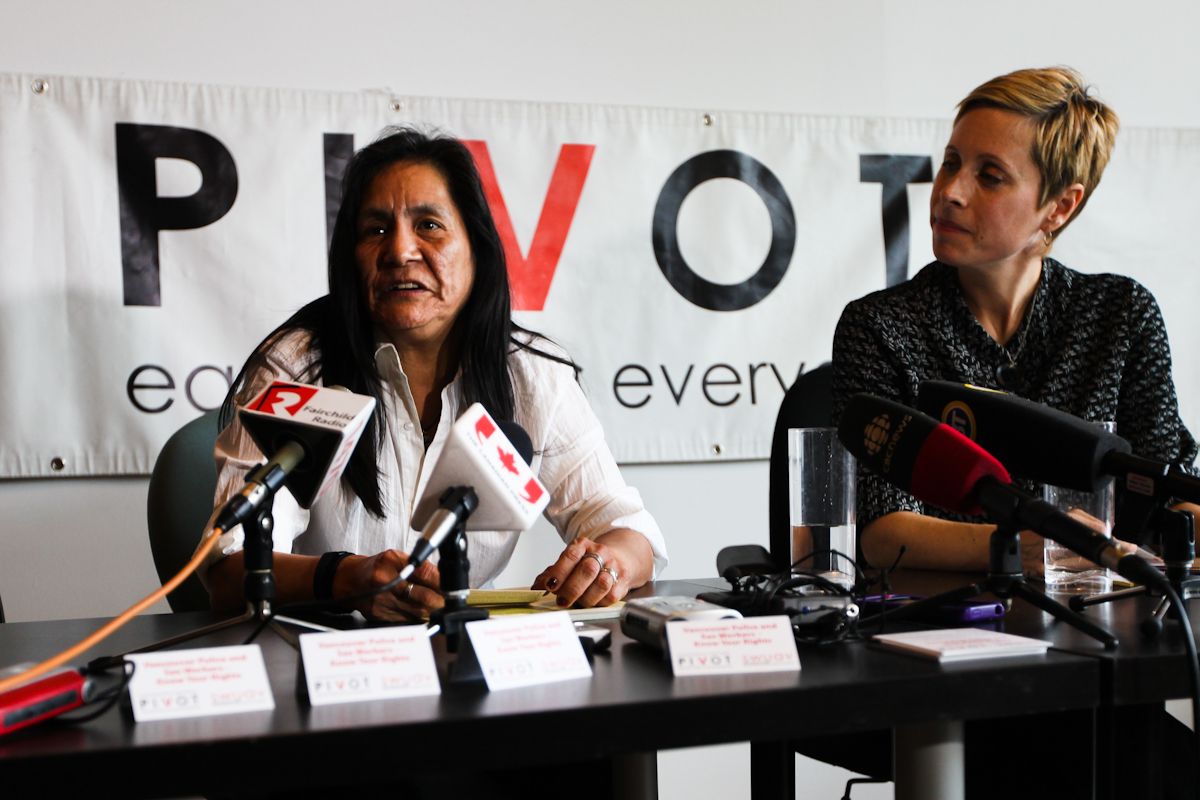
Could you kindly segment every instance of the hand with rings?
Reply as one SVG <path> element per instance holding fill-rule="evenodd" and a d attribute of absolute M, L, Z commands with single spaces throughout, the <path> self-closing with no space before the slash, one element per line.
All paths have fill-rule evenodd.
<path fill-rule="evenodd" d="M 440 589 L 440 576 L 435 565 L 425 561 L 414 573 L 408 581 L 403 581 L 387 591 L 356 602 L 355 607 L 369 619 L 392 621 L 413 621 L 428 617 L 430 612 L 444 604 Z M 334 597 L 348 597 L 357 595 L 386 584 L 393 580 L 408 563 L 407 555 L 397 550 L 388 550 L 373 556 L 347 556 L 340 564 L 334 579 Z"/>
<path fill-rule="evenodd" d="M 621 581 L 621 567 L 617 554 L 605 544 L 580 536 L 567 547 L 557 561 L 543 572 L 533 583 L 533 588 L 550 590 L 556 594 L 558 606 L 565 608 L 573 605 L 581 607 L 607 606 L 622 598 L 629 589 L 628 584 Z"/>

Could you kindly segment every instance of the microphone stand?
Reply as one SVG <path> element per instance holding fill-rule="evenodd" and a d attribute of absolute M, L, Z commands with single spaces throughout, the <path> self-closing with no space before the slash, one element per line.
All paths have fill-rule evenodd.
<path fill-rule="evenodd" d="M 1166 567 L 1166 577 L 1181 599 L 1186 601 L 1200 596 L 1200 577 L 1191 576 L 1191 566 L 1196 557 L 1194 521 L 1190 512 L 1158 507 L 1148 519 L 1152 537 L 1160 544 L 1161 556 Z M 1160 598 L 1150 617 L 1142 621 L 1141 632 L 1148 638 L 1155 638 L 1161 631 L 1171 605 L 1168 598 L 1161 591 L 1144 586 L 1133 587 L 1089 596 L 1071 597 L 1070 605 L 1073 610 L 1080 611 L 1091 606 L 1132 597 L 1147 596 Z M 1169 618 L 1178 620 L 1178 615 L 1172 611 Z"/>
<path fill-rule="evenodd" d="M 1115 648 L 1118 642 L 1113 635 L 1082 615 L 1072 610 L 1026 583 L 1021 561 L 1020 537 L 1017 528 L 1000 524 L 990 537 L 988 576 L 982 581 L 908 604 L 860 620 L 860 627 L 873 623 L 900 620 L 920 613 L 924 610 L 967 600 L 989 592 L 1006 601 L 1018 597 L 1103 643 L 1106 648 Z"/>
<path fill-rule="evenodd" d="M 468 546 L 465 524 L 474 506 L 465 505 L 457 516 L 457 520 L 450 534 L 445 537 L 438 546 L 439 558 L 440 587 L 444 598 L 444 606 L 433 611 L 430 616 L 430 629 L 437 625 L 446 638 L 447 652 L 457 653 L 461 634 L 466 622 L 485 619 L 491 615 L 487 609 L 469 607 L 466 602 L 470 592 Z M 453 487 L 444 494 L 443 498 L 455 492 L 470 491 L 469 487 Z"/>
<path fill-rule="evenodd" d="M 276 587 L 273 572 L 273 490 L 263 500 L 256 513 L 242 523 L 244 534 L 244 567 L 246 572 L 243 583 L 244 595 L 247 601 L 247 609 L 243 614 L 135 649 L 120 654 L 98 658 L 89 663 L 89 667 L 103 668 L 121 663 L 125 655 L 156 651 L 247 622 L 257 622 L 258 626 L 246 643 L 252 641 L 264 627 L 269 627 L 294 649 L 299 650 L 299 639 L 280 624 L 285 623 L 315 631 L 332 632 L 338 629 L 289 617 L 271 614 L 271 603 L 275 596 Z"/>

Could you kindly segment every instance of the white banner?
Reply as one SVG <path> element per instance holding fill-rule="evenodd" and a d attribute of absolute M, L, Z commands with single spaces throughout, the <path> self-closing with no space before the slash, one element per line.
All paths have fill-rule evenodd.
<path fill-rule="evenodd" d="M 0 326 L 0 477 L 148 473 L 165 438 L 204 409 L 216 407 L 251 348 L 294 310 L 324 293 L 327 224 L 345 157 L 391 124 L 434 126 L 470 141 L 507 247 L 518 322 L 561 342 L 584 369 L 582 380 L 619 462 L 632 463 L 765 458 L 779 400 L 798 372 L 828 360 L 834 326 L 846 302 L 914 273 L 931 258 L 927 218 L 931 176 L 949 133 L 948 121 L 847 118 L 400 97 L 384 91 L 337 93 L 0 74 L 0 279 L 5 287 Z M 1188 236 L 1200 216 L 1200 136 L 1193 130 L 1125 130 L 1102 187 L 1054 251 L 1067 265 L 1085 272 L 1119 272 L 1143 281 L 1161 302 L 1172 339 L 1185 420 L 1193 417 L 1200 360 L 1191 350 L 1200 322 L 1192 311 L 1200 277 Z"/>

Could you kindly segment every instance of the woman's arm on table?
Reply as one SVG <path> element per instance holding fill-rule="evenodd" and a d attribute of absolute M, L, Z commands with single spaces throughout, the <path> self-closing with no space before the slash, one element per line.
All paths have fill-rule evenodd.
<path fill-rule="evenodd" d="M 879 517 L 861 531 L 861 548 L 869 563 L 876 566 L 893 564 L 898 556 L 901 546 L 906 548 L 901 564 L 905 567 L 954 571 L 985 571 L 989 564 L 990 538 L 997 526 L 992 525 L 948 521 L 908 511 L 898 511 Z M 1026 574 L 1042 575 L 1043 570 L 1043 537 L 1029 531 L 1021 531 L 1022 563 Z"/>
<path fill-rule="evenodd" d="M 436 565 L 426 562 L 415 571 L 410 581 L 401 582 L 389 591 L 359 601 L 353 606 L 368 618 L 395 621 L 426 617 L 430 610 L 444 605 L 439 586 L 440 578 Z M 346 556 L 339 565 L 333 581 L 333 595 L 335 599 L 353 597 L 392 581 L 407 564 L 407 556 L 399 551 L 389 550 L 373 556 Z M 273 571 L 276 587 L 275 607 L 291 603 L 314 601 L 313 580 L 320 557 L 275 552 Z M 242 551 L 237 551 L 209 567 L 208 578 L 212 608 L 218 611 L 240 610 L 245 604 L 242 587 L 245 574 Z"/>

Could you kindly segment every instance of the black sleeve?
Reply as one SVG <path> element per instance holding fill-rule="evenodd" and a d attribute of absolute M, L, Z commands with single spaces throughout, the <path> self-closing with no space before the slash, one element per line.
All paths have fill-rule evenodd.
<path fill-rule="evenodd" d="M 1117 414 L 1117 434 L 1129 441 L 1135 454 L 1174 464 L 1194 474 L 1193 463 L 1197 454 L 1197 443 L 1179 417 L 1177 397 L 1173 381 L 1170 349 L 1165 327 L 1159 307 L 1151 294 L 1138 284 L 1136 288 L 1134 315 L 1142 320 L 1131 337 L 1130 348 L 1122 372 Z"/>
<path fill-rule="evenodd" d="M 859 301 L 848 305 L 841 316 L 834 335 L 832 365 L 833 424 L 836 425 L 848 400 L 857 393 L 866 393 L 909 404 L 899 364 L 900 355 L 887 346 L 884 324 L 877 314 Z M 857 494 L 857 526 L 860 531 L 878 518 L 897 511 L 923 512 L 923 505 L 911 495 L 895 487 L 860 465 L 858 469 Z"/>

